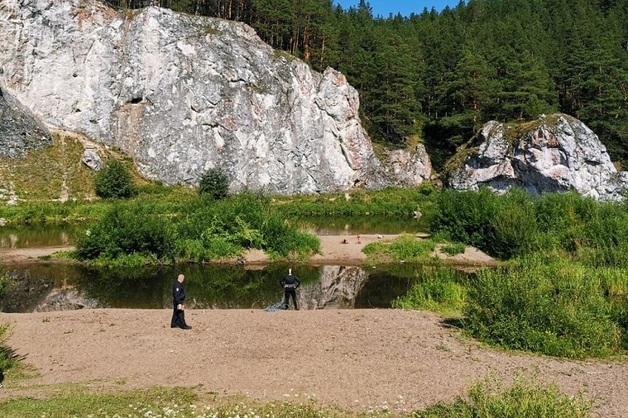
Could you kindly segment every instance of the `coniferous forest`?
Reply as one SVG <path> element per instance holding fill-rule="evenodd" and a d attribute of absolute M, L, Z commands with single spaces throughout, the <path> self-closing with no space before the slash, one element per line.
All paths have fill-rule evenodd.
<path fill-rule="evenodd" d="M 284 50 L 302 59 L 320 72 L 329 66 L 341 71 L 360 93 L 362 122 L 373 140 L 399 146 L 418 139 L 426 144 L 437 170 L 457 147 L 472 137 L 476 130 L 489 120 L 504 122 L 537 118 L 540 114 L 561 111 L 582 120 L 598 135 L 607 148 L 612 159 L 626 165 L 628 161 L 628 2 L 624 0 L 470 0 L 439 12 L 428 10 L 406 17 L 401 16 L 375 17 L 367 1 L 356 0 L 357 5 L 346 10 L 329 0 L 158 0 L 159 5 L 181 12 L 242 21 L 254 27 L 261 38 L 275 48 Z M 113 0 L 115 6 L 129 8 L 143 7 L 145 1 Z"/>

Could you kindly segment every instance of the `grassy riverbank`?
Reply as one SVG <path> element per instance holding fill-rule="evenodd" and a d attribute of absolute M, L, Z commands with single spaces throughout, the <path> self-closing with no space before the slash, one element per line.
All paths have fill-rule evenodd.
<path fill-rule="evenodd" d="M 587 399 L 580 393 L 575 396 L 570 396 L 561 392 L 556 385 L 541 384 L 532 379 L 519 377 L 509 388 L 499 382 L 487 380 L 473 385 L 466 400 L 459 398 L 450 403 L 440 403 L 421 410 L 408 411 L 401 405 L 384 404 L 366 411 L 354 412 L 320 404 L 313 398 L 305 398 L 300 401 L 268 402 L 257 402 L 244 398 L 221 397 L 213 393 L 208 393 L 199 388 L 157 388 L 111 393 L 94 393 L 85 388 L 75 385 L 55 388 L 53 395 L 34 398 L 21 398 L 0 402 L 0 413 L 7 418 L 31 418 L 65 416 L 114 417 L 141 418 L 145 417 L 216 418 L 260 417 L 285 418 L 318 418 L 322 417 L 337 418 L 388 417 L 429 418 L 468 417 L 487 418 L 497 416 L 501 417 L 534 418 L 541 416 L 548 418 L 589 418 L 593 402 Z"/>
<path fill-rule="evenodd" d="M 407 189 L 388 188 L 383 190 L 369 192 L 360 190 L 343 193 L 333 193 L 322 195 L 299 195 L 291 196 L 252 194 L 268 198 L 275 210 L 285 218 L 292 219 L 303 217 L 335 217 L 376 216 L 413 217 L 419 210 L 423 215 L 432 213 L 435 209 L 436 198 L 439 193 L 430 185 L 423 185 L 417 188 Z M 72 200 L 64 202 L 52 201 L 20 201 L 14 205 L 0 205 L 0 217 L 6 225 L 18 226 L 23 225 L 81 223 L 100 219 L 113 207 L 125 202 L 153 206 L 157 212 L 164 214 L 177 214 L 183 212 L 199 198 L 196 190 L 188 187 L 174 186 L 167 187 L 156 183 L 149 183 L 138 187 L 139 192 L 137 196 L 127 201 L 109 200 Z"/>
<path fill-rule="evenodd" d="M 476 246 L 489 254 L 506 261 L 503 267 L 479 270 L 470 281 L 450 274 L 441 274 L 438 281 L 425 280 L 396 302 L 397 307 L 434 310 L 460 320 L 463 329 L 471 336 L 492 345 L 561 357 L 578 358 L 624 356 L 628 349 L 628 212 L 626 204 L 599 202 L 570 193 L 533 197 L 523 191 L 512 191 L 501 197 L 483 189 L 479 192 L 444 192 L 438 195 L 435 215 L 431 220 L 431 231 L 451 240 Z"/>
<path fill-rule="evenodd" d="M 190 261 L 197 262 L 239 257 L 246 249 L 261 249 L 273 259 L 304 259 L 318 252 L 319 244 L 314 236 L 300 231 L 301 219 L 308 216 L 362 217 L 392 216 L 410 219 L 421 210 L 432 210 L 435 191 L 430 185 L 414 189 L 389 189 L 371 192 L 360 191 L 316 196 L 268 196 L 257 193 L 244 193 L 216 201 L 186 188 L 149 184 L 140 187 L 138 196 L 128 200 L 105 200 L 66 202 L 19 202 L 16 206 L 0 206 L 0 217 L 7 226 L 78 224 L 86 232 L 78 236 L 74 256 L 83 261 L 89 260 L 102 265 L 136 265 Z"/>

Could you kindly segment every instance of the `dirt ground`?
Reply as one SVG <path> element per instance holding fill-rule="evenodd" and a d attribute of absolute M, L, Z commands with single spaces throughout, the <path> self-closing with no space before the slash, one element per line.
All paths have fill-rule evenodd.
<path fill-rule="evenodd" d="M 170 329 L 170 310 L 95 309 L 91 310 L 20 314 L 0 314 L 0 322 L 13 324 L 8 345 L 41 375 L 15 386 L 8 378 L 0 394 L 0 399 L 16 396 L 36 396 L 42 386 L 74 382 L 98 387 L 122 389 L 155 386 L 202 386 L 202 390 L 223 395 L 246 395 L 253 399 L 300 401 L 314 399 L 323 404 L 364 411 L 387 406 L 393 411 L 403 412 L 465 395 L 470 385 L 489 376 L 508 380 L 519 373 L 537 374 L 543 382 L 555 382 L 569 394 L 583 389 L 587 397 L 596 398 L 596 409 L 600 417 L 628 417 L 628 366 L 625 362 L 575 361 L 558 360 L 524 354 L 507 353 L 483 347 L 460 336 L 459 332 L 444 325 L 437 316 L 426 312 L 394 310 L 327 310 L 266 312 L 262 310 L 188 310 L 185 316 L 192 330 Z"/>
<path fill-rule="evenodd" d="M 308 399 L 353 410 L 388 407 L 392 411 L 403 412 L 464 396 L 472 384 L 488 377 L 500 378 L 507 382 L 519 373 L 534 374 L 543 382 L 557 383 L 568 394 L 583 390 L 587 398 L 595 399 L 595 412 L 601 417 L 628 417 L 628 363 L 620 361 L 569 361 L 518 353 L 509 353 L 485 347 L 465 338 L 454 328 L 448 327 L 436 315 L 426 312 L 385 309 L 288 311 L 268 312 L 261 310 L 186 310 L 186 317 L 193 330 L 170 329 L 170 310 L 93 309 L 87 310 L 20 314 L 0 314 L 0 323 L 10 323 L 12 331 L 6 344 L 38 372 L 39 376 L 23 381 L 6 380 L 0 392 L 0 399 L 25 395 L 34 396 L 46 386 L 72 382 L 103 388 L 125 389 L 154 386 L 200 386 L 203 390 L 224 395 L 244 395 L 256 400 L 283 400 L 301 402 Z M 339 243 L 346 237 L 323 237 L 323 260 L 333 252 L 354 262 L 355 250 L 371 239 L 385 238 L 361 236 L 361 243 Z"/>

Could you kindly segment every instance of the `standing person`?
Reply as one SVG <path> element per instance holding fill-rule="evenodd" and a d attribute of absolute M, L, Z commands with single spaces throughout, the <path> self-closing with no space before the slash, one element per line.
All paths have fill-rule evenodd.
<path fill-rule="evenodd" d="M 291 296 L 293 303 L 295 311 L 299 309 L 297 305 L 296 296 L 296 289 L 300 286 L 300 282 L 299 278 L 295 275 L 293 275 L 290 268 L 288 275 L 281 279 L 280 282 L 284 289 L 284 309 L 288 310 L 289 304 L 289 299 Z"/>
<path fill-rule="evenodd" d="M 173 313 L 171 323 L 171 328 L 191 329 L 192 327 L 187 325 L 185 321 L 184 307 L 183 303 L 185 299 L 185 291 L 183 283 L 186 277 L 182 274 L 179 274 L 177 278 L 172 287 L 173 301 Z"/>

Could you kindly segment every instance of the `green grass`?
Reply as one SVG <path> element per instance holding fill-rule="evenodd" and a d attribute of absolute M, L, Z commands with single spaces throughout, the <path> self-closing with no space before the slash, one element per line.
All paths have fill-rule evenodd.
<path fill-rule="evenodd" d="M 405 296 L 397 298 L 392 304 L 393 308 L 421 310 L 428 310 L 450 318 L 458 318 L 462 316 L 462 312 L 465 306 L 467 295 L 467 285 L 462 282 L 461 275 L 453 269 L 441 267 L 430 268 L 420 282 L 414 285 Z"/>
<path fill-rule="evenodd" d="M 415 411 L 411 417 L 416 418 L 583 418 L 590 417 L 593 402 L 589 400 L 580 392 L 572 396 L 561 392 L 556 384 L 541 384 L 534 378 L 518 376 L 510 387 L 504 387 L 503 383 L 495 380 L 489 380 L 476 384 L 470 389 L 468 399 L 459 398 L 451 403 L 440 403 L 420 411 Z"/>
<path fill-rule="evenodd" d="M 409 189 L 389 188 L 377 191 L 367 191 L 359 190 L 343 193 L 330 193 L 322 195 L 266 196 L 272 201 L 271 205 L 282 218 L 289 219 L 317 216 L 321 217 L 368 216 L 388 216 L 412 218 L 417 211 L 422 213 L 422 221 L 429 218 L 436 208 L 435 200 L 439 193 L 430 183 L 425 183 L 418 187 Z M 47 180 L 45 173 L 15 172 L 12 165 L 4 172 L 8 177 L 24 177 L 24 186 L 33 187 L 19 194 L 20 200 L 16 206 L 0 205 L 0 217 L 11 225 L 72 223 L 99 220 L 115 202 L 101 200 L 95 197 L 93 189 L 93 173 L 78 173 L 77 178 L 84 182 L 78 193 L 71 192 L 69 201 L 63 203 L 53 200 L 59 197 L 57 181 Z M 197 195 L 197 189 L 185 186 L 165 186 L 158 182 L 146 182 L 133 172 L 134 180 L 138 186 L 139 195 L 131 200 L 143 204 L 157 205 L 163 214 L 179 215 Z M 46 175 L 63 176 L 58 167 L 46 167 Z M 3 184 L 2 164 L 0 160 L 0 187 L 9 188 L 10 178 Z M 82 170 L 88 169 L 77 166 Z"/>
<path fill-rule="evenodd" d="M 192 189 L 184 187 L 171 187 L 165 188 L 157 183 L 140 186 L 140 195 L 127 201 L 109 200 L 100 200 L 88 201 L 82 200 L 62 202 L 46 201 L 21 201 L 15 206 L 0 205 L 0 216 L 9 226 L 30 225 L 48 225 L 77 224 L 96 221 L 102 218 L 112 207 L 123 204 L 150 205 L 165 216 L 176 217 L 180 215 L 186 206 L 198 196 Z"/>
<path fill-rule="evenodd" d="M 273 196 L 278 211 L 287 217 L 310 216 L 366 216 L 379 215 L 412 217 L 415 211 L 420 211 L 425 216 L 429 216 L 435 208 L 435 200 L 438 192 L 430 183 L 425 183 L 415 188 L 387 188 L 375 191 L 369 191 L 359 190 L 316 195 Z"/>
<path fill-rule="evenodd" d="M 92 181 L 94 173 L 81 162 L 84 148 L 79 140 L 69 136 L 54 134 L 52 144 L 44 149 L 31 151 L 22 159 L 0 158 L 0 188 L 11 190 L 21 199 L 38 200 L 60 199 L 65 192 L 69 199 L 83 199 L 93 197 Z"/>
<path fill-rule="evenodd" d="M 418 238 L 411 234 L 402 234 L 393 241 L 379 242 L 374 242 L 369 244 L 364 247 L 363 251 L 368 257 L 367 263 L 380 262 L 395 262 L 430 263 L 439 262 L 434 256 L 434 251 L 436 247 L 436 242 L 430 239 Z"/>
<path fill-rule="evenodd" d="M 461 243 L 448 243 L 443 245 L 442 245 L 440 249 L 442 252 L 451 256 L 464 253 L 466 249 L 466 245 Z"/>
<path fill-rule="evenodd" d="M 96 394 L 93 390 L 76 385 L 60 385 L 36 388 L 34 397 L 21 397 L 0 401 L 0 415 L 7 418 L 123 417 L 136 418 L 154 417 L 205 418 L 321 418 L 404 417 L 411 418 L 495 417 L 514 418 L 588 418 L 593 403 L 580 393 L 570 396 L 560 391 L 556 385 L 539 383 L 534 379 L 517 377 L 512 385 L 507 387 L 498 381 L 487 379 L 472 386 L 466 399 L 459 398 L 450 404 L 440 403 L 422 410 L 412 411 L 396 410 L 384 404 L 380 407 L 358 412 L 345 410 L 335 407 L 321 405 L 308 395 L 288 401 L 257 402 L 243 397 L 222 397 L 213 392 L 204 391 L 202 387 L 188 388 L 153 388 L 127 391 L 123 390 L 111 390 Z"/>
<path fill-rule="evenodd" d="M 12 417 L 34 418 L 47 417 L 85 417 L 89 416 L 98 417 L 144 417 L 149 416 L 158 417 L 173 416 L 174 410 L 180 416 L 191 417 L 195 408 L 191 408 L 198 399 L 193 390 L 178 388 L 171 389 L 157 388 L 128 392 L 97 394 L 82 391 L 80 388 L 75 388 L 72 393 L 64 393 L 46 398 L 30 398 L 30 397 L 7 400 L 0 403 L 0 415 L 7 418 Z"/>
<path fill-rule="evenodd" d="M 19 364 L 17 355 L 13 351 L 13 350 L 6 345 L 6 341 L 9 337 L 12 331 L 11 325 L 7 323 L 2 323 L 4 324 L 0 324 L 0 371 L 6 372 L 16 368 Z"/>
<path fill-rule="evenodd" d="M 465 330 L 479 340 L 511 349 L 529 351 L 553 356 L 573 358 L 606 357 L 623 354 L 628 348 L 626 334 L 626 311 L 623 296 L 611 296 L 611 294 L 622 293 L 625 288 L 625 271 L 600 270 L 575 263 L 571 260 L 537 256 L 530 256 L 504 267 L 480 270 L 468 290 L 468 302 L 465 307 Z"/>
<path fill-rule="evenodd" d="M 97 394 L 77 386 L 62 388 L 49 387 L 39 391 L 37 397 L 25 397 L 0 401 L 0 416 L 8 418 L 21 418 L 112 417 L 144 418 L 148 417 L 211 418 L 251 418 L 255 417 L 282 418 L 327 418 L 387 417 L 391 415 L 384 409 L 374 410 L 369 413 L 358 413 L 346 411 L 337 408 L 319 405 L 311 397 L 293 401 L 258 402 L 241 397 L 220 397 L 214 393 L 204 391 L 200 388 L 165 388 L 157 387 L 146 389 Z"/>

